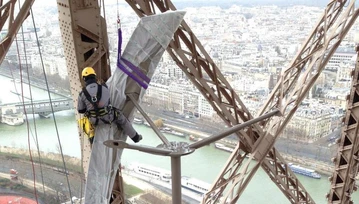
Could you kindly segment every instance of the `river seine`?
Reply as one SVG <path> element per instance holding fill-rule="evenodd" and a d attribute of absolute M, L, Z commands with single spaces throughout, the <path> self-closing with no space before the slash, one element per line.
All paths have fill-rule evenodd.
<path fill-rule="evenodd" d="M 80 157 L 80 147 L 77 130 L 77 127 L 73 110 L 69 110 L 55 113 L 53 117 L 45 119 L 38 116 L 34 119 L 29 114 L 30 133 L 28 134 L 26 123 L 20 126 L 9 126 L 4 124 L 0 124 L 0 145 L 28 149 L 28 137 L 31 137 L 31 148 L 36 149 L 35 142 L 34 120 L 36 123 L 36 127 L 40 150 L 47 152 L 58 152 L 58 142 L 54 120 L 56 123 L 64 154 L 77 157 Z M 226 152 L 216 149 L 213 144 L 204 147 L 187 156 L 182 157 L 182 175 L 190 176 L 211 183 L 215 180 L 224 166 L 230 154 Z M 252 204 L 286 204 L 290 202 L 287 199 L 262 169 L 259 169 L 237 203 Z M 122 164 L 127 165 L 134 161 L 147 164 L 170 170 L 170 158 L 152 155 L 132 150 L 125 150 L 122 156 Z M 298 178 L 309 192 L 316 203 L 322 204 L 326 203 L 325 194 L 329 191 L 330 185 L 326 175 L 322 175 L 322 179 L 314 179 L 299 175 L 297 175 Z M 137 131 L 141 133 L 144 137 L 140 144 L 156 146 L 161 142 L 151 128 L 141 125 L 134 125 Z M 10 90 L 13 90 L 9 79 L 0 76 L 1 93 L 3 103 L 10 103 L 9 98 L 12 98 L 11 102 L 17 102 L 18 98 L 13 96 Z M 165 135 L 171 141 L 184 141 L 189 142 L 188 138 L 183 138 L 171 135 Z M 359 202 L 359 193 L 355 192 L 352 196 L 353 200 Z M 48 97 L 41 90 L 35 89 L 33 91 L 39 92 L 41 96 Z M 127 142 L 132 143 L 129 139 Z"/>

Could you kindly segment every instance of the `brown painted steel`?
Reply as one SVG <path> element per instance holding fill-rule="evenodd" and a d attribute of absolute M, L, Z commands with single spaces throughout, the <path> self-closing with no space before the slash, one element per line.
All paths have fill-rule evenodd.
<path fill-rule="evenodd" d="M 101 15 L 100 7 L 97 0 L 57 0 L 60 28 L 62 36 L 64 51 L 69 78 L 72 96 L 75 105 L 77 102 L 78 93 L 81 91 L 83 83 L 81 76 L 82 69 L 88 66 L 93 67 L 97 74 L 97 78 L 104 83 L 111 75 L 109 61 L 107 29 L 106 21 Z M 81 154 L 85 175 L 87 178 L 87 167 L 89 164 L 91 152 L 91 147 L 88 140 L 79 127 L 79 135 L 81 147 Z M 124 201 L 122 178 L 118 178 L 121 172 L 117 176 L 113 189 L 113 194 L 115 198 L 114 203 L 123 203 Z M 76 114 L 76 118 L 79 119 L 80 115 Z"/>
<path fill-rule="evenodd" d="M 214 109 L 227 124 L 231 126 L 247 121 L 253 118 L 252 116 L 232 88 L 198 40 L 184 21 L 175 34 L 171 43 L 167 50 L 180 68 L 185 72 L 187 76 L 207 99 Z M 255 143 L 260 135 L 264 135 L 263 129 L 256 124 L 244 130 L 238 132 L 240 143 L 229 160 L 224 171 L 215 184 L 211 192 L 207 194 L 206 199 L 209 203 L 216 202 L 223 193 L 225 188 L 229 185 L 229 180 L 233 180 L 241 166 L 243 160 L 240 152 L 252 152 Z M 299 202 L 304 200 L 308 203 L 314 203 L 308 194 L 292 172 L 282 168 L 282 164 L 286 164 L 284 160 L 274 148 L 269 152 L 268 157 L 262 164 L 263 168 L 280 189 L 288 198 L 293 203 Z M 167 10 L 176 10 L 171 1 L 161 1 L 157 0 L 149 1 L 136 1 L 126 0 L 140 17 L 154 14 L 157 11 L 164 12 Z M 236 196 L 233 201 L 238 199 L 239 193 L 232 190 Z M 282 175 L 287 175 L 284 179 Z M 154 6 L 158 7 L 155 11 Z"/>
<path fill-rule="evenodd" d="M 7 22 L 8 24 L 8 30 L 6 36 L 5 35 L 0 43 L 0 63 L 3 62 L 4 58 L 8 51 L 20 28 L 22 24 L 29 14 L 31 7 L 34 2 L 34 0 L 25 0 L 21 6 L 20 11 L 16 14 L 14 10 L 16 7 L 16 0 L 11 0 L 4 4 L 1 0 L 0 9 L 0 30 L 2 30 L 5 23 Z"/>
<path fill-rule="evenodd" d="M 357 55 L 357 59 L 356 66 L 352 73 L 352 81 L 350 94 L 348 97 L 347 109 L 346 114 L 344 120 L 345 120 L 341 138 L 337 141 L 339 145 L 338 149 L 337 156 L 333 158 L 333 162 L 335 162 L 335 170 L 332 176 L 329 178 L 332 184 L 331 185 L 330 191 L 327 196 L 328 198 L 328 203 L 339 204 L 349 204 L 354 202 L 351 199 L 351 195 L 353 191 L 357 189 L 356 182 L 356 177 L 358 173 L 359 139 L 358 131 L 359 111 L 359 68 L 359 53 Z M 357 48 L 357 53 L 358 53 L 358 46 Z"/>
<path fill-rule="evenodd" d="M 275 140 L 289 121 L 310 88 L 316 80 L 330 58 L 358 16 L 358 12 L 353 5 L 353 1 L 340 0 L 332 0 L 328 4 L 322 17 L 304 44 L 301 50 L 288 68 L 283 73 L 268 100 L 258 114 L 260 116 L 277 108 L 281 110 L 282 116 L 277 116 L 263 121 L 261 125 L 255 124 L 237 133 L 240 141 L 227 162 L 224 169 L 205 198 L 203 203 L 215 203 L 223 196 L 224 190 L 230 188 L 226 198 L 235 203 L 260 165 L 279 188 L 287 197 L 291 203 L 315 203 L 292 172 L 284 167 L 286 162 L 273 147 Z M 58 0 L 59 18 L 72 93 L 76 105 L 77 94 L 81 89 L 81 79 L 80 74 L 83 67 L 88 66 L 93 66 L 101 79 L 105 82 L 110 76 L 110 71 L 108 63 L 108 45 L 106 23 L 100 13 L 97 0 Z M 203 47 L 184 21 L 175 34 L 167 50 L 177 64 L 205 97 L 228 126 L 233 126 L 250 120 L 254 118 L 250 113 Z M 353 80 L 351 94 L 348 101 L 348 108 L 342 137 L 339 142 L 340 146 L 336 160 L 336 169 L 332 178 L 332 187 L 328 196 L 328 203 L 350 203 L 350 195 L 356 187 L 354 178 L 358 172 L 358 156 L 359 148 L 357 124 L 359 113 L 356 109 L 358 105 L 359 95 L 358 86 L 359 66 L 357 62 Z M 10 18 L 8 35 L 4 38 L 0 45 L 0 62 L 2 62 L 19 28 L 26 17 L 34 0 L 26 0 L 15 19 L 13 7 L 15 0 L 11 0 L 4 4 L 1 0 L 0 11 L 1 15 L 0 30 L 5 24 L 5 19 Z M 155 11 L 163 12 L 176 9 L 170 0 L 125 0 L 140 17 L 155 14 Z M 83 160 L 88 163 L 90 152 L 90 146 L 80 132 Z M 122 178 L 115 185 L 116 203 L 124 203 L 122 185 Z M 252 153 L 250 159 L 256 159 L 258 164 L 249 169 L 248 162 L 244 163 L 242 152 Z M 345 4 L 347 7 L 343 17 L 339 18 Z M 306 72 L 306 78 L 299 78 L 302 71 Z"/>

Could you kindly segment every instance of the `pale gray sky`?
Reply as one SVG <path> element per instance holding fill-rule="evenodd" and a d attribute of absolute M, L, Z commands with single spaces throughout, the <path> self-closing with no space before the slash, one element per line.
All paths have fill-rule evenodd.
<path fill-rule="evenodd" d="M 35 6 L 56 6 L 57 1 L 55 0 L 35 0 L 34 5 Z M 104 0 L 105 4 L 116 4 L 117 2 L 117 0 Z M 118 0 L 119 3 L 125 3 L 125 1 L 123 0 Z"/>
<path fill-rule="evenodd" d="M 58 1 L 55 0 L 35 0 L 34 5 L 35 6 L 56 6 L 56 2 Z M 117 2 L 118 1 L 120 3 L 127 3 L 124 0 L 104 0 L 105 4 L 105 5 L 110 4 L 116 4 Z M 192 0 L 171 0 L 174 2 L 183 2 L 190 1 Z M 6 0 L 5 1 L 6 3 Z"/>

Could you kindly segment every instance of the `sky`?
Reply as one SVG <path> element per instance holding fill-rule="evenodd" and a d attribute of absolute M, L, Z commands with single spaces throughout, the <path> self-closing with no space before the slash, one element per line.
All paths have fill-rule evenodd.
<path fill-rule="evenodd" d="M 324 6 L 330 1 L 328 0 L 289 0 L 291 1 L 285 0 L 250 0 L 252 1 L 244 0 L 225 0 L 227 1 L 223 1 L 223 3 L 230 4 L 240 4 L 244 5 L 263 4 L 287 5 L 303 4 L 307 5 Z M 206 5 L 206 4 L 211 5 L 216 5 L 220 4 L 221 1 L 215 0 L 172 0 L 172 1 L 176 6 L 176 3 L 182 3 L 181 5 L 187 6 Z M 56 6 L 56 0 L 35 0 L 34 7 L 52 6 Z M 104 0 L 106 6 L 107 5 L 112 5 L 117 3 L 117 2 L 121 4 L 126 4 L 125 0 Z M 6 3 L 7 0 L 5 0 Z"/>

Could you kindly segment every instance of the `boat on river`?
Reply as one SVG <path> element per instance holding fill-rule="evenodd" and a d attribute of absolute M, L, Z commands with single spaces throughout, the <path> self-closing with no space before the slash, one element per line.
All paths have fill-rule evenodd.
<path fill-rule="evenodd" d="M 140 119 L 135 117 L 133 121 L 134 124 L 142 125 L 144 122 L 144 121 Z"/>
<path fill-rule="evenodd" d="M 144 178 L 148 179 L 153 182 L 155 181 L 153 180 L 161 181 L 170 184 L 171 182 L 171 172 L 160 168 L 148 165 L 135 162 L 133 163 L 132 163 L 128 166 L 128 170 L 132 171 L 137 174 L 142 176 Z M 210 185 L 210 184 L 200 180 L 191 177 L 183 176 L 181 178 L 181 186 L 186 189 L 198 194 L 204 194 L 209 191 Z"/>
<path fill-rule="evenodd" d="M 171 180 L 171 172 L 166 170 L 148 165 L 137 163 L 133 163 L 129 166 L 129 170 L 133 170 L 136 173 L 145 177 L 160 180 L 166 182 L 170 182 Z"/>
<path fill-rule="evenodd" d="M 165 128 L 160 129 L 160 131 L 166 133 L 181 137 L 185 137 L 185 134 L 180 132 L 178 132 L 174 130 L 172 130 L 172 129 L 168 127 L 163 127 Z"/>
<path fill-rule="evenodd" d="M 189 138 L 189 140 L 194 142 L 202 140 L 202 138 L 196 137 L 192 135 L 190 135 Z"/>
<path fill-rule="evenodd" d="M 192 191 L 199 194 L 204 194 L 208 192 L 210 187 L 210 184 L 197 179 L 185 176 L 182 176 L 181 179 L 181 185 L 182 187 Z"/>
<path fill-rule="evenodd" d="M 24 122 L 24 114 L 21 112 L 17 112 L 16 107 L 14 106 L 5 106 L 7 107 L 2 107 L 0 112 L 1 112 L 0 118 L 0 122 L 8 125 L 15 126 L 22 125 Z"/>
<path fill-rule="evenodd" d="M 232 153 L 234 150 L 234 148 L 231 148 L 219 143 L 215 143 L 215 147 L 218 149 L 219 149 Z"/>
<path fill-rule="evenodd" d="M 307 168 L 302 167 L 298 165 L 295 165 L 291 163 L 288 164 L 288 165 L 291 170 L 295 173 L 296 173 L 306 176 L 313 178 L 320 179 L 321 177 L 321 175 L 314 170 Z"/>

